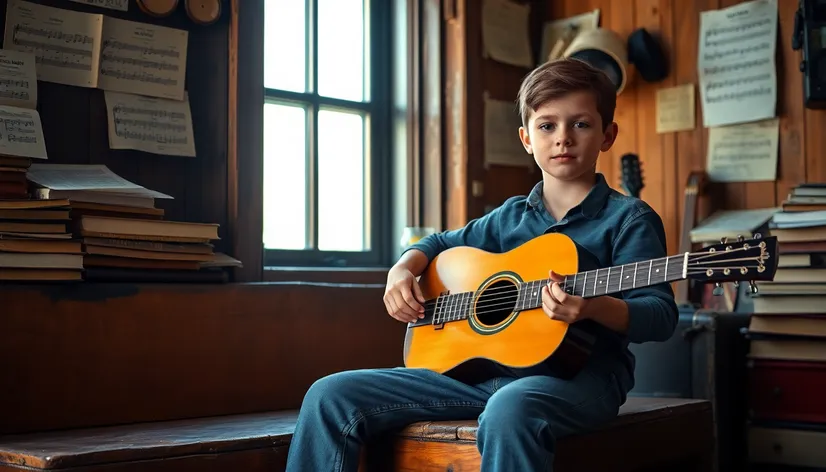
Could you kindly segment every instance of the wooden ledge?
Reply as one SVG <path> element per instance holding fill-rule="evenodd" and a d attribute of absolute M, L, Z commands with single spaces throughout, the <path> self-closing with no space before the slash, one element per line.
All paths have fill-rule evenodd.
<path fill-rule="evenodd" d="M 38 469 L 47 470 L 96 465 L 172 459 L 186 456 L 209 455 L 256 449 L 266 452 L 281 448 L 284 457 L 294 430 L 298 410 L 282 411 L 137 424 L 18 435 L 0 436 L 0 467 L 18 467 L 22 470 Z"/>
<path fill-rule="evenodd" d="M 278 411 L 50 432 L 0 436 L 0 471 L 64 470 L 127 471 L 236 470 L 250 472 L 283 471 L 297 416 L 297 410 Z M 557 458 L 558 470 L 636 470 L 633 464 L 651 465 L 680 463 L 709 457 L 712 445 L 711 407 L 707 400 L 630 398 L 615 421 L 595 433 L 561 440 Z M 398 434 L 383 438 L 366 447 L 362 471 L 462 470 L 478 468 L 479 457 L 475 445 L 477 422 L 472 420 L 461 422 L 423 422 L 410 425 Z M 662 444 L 656 448 L 649 447 L 654 443 Z"/>

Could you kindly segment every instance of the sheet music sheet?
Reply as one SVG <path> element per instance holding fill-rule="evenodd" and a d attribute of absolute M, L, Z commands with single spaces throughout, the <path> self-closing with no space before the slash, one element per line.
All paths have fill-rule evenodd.
<path fill-rule="evenodd" d="M 707 172 L 711 180 L 717 182 L 741 182 L 776 181 L 779 138 L 779 118 L 773 118 L 766 121 L 711 128 L 708 135 Z"/>
<path fill-rule="evenodd" d="M 35 54 L 38 80 L 76 86 L 93 88 L 97 85 L 103 16 L 50 7 L 19 0 L 10 0 L 7 7 L 4 42 L 4 48 Z"/>
<path fill-rule="evenodd" d="M 708 127 L 755 121 L 774 117 L 776 112 L 777 82 L 775 55 L 777 28 L 777 0 L 754 0 L 724 9 L 701 12 L 700 22 L 698 71 L 704 126 Z"/>
<path fill-rule="evenodd" d="M 37 104 L 37 81 L 35 63 L 36 58 L 33 54 L 9 50 L 0 50 L 0 105 L 4 105 L 24 108 L 35 109 Z"/>
<path fill-rule="evenodd" d="M 694 83 L 658 89 L 656 95 L 656 129 L 657 133 L 663 133 L 690 130 L 695 129 L 695 108 Z"/>
<path fill-rule="evenodd" d="M 81 3 L 98 7 L 127 12 L 128 10 L 128 0 L 70 0 L 77 3 Z"/>
<path fill-rule="evenodd" d="M 35 158 L 40 159 L 47 159 L 47 155 L 40 117 L 37 110 L 7 106 L 0 106 L 0 155 Z"/>
<path fill-rule="evenodd" d="M 533 62 L 530 41 L 528 35 L 530 6 L 518 4 L 508 0 L 483 0 L 482 15 L 483 52 L 495 61 L 523 67 L 532 67 Z"/>
<path fill-rule="evenodd" d="M 188 31 L 106 17 L 103 26 L 99 85 L 101 89 L 149 96 L 183 100 L 186 65 Z"/>
<path fill-rule="evenodd" d="M 148 189 L 123 178 L 112 171 L 106 165 L 82 164 L 32 164 L 27 173 L 29 180 L 43 187 L 51 190 L 66 191 L 108 191 L 112 193 L 127 194 L 131 196 L 172 199 L 172 197 L 163 193 Z"/>
<path fill-rule="evenodd" d="M 104 95 L 107 109 L 109 142 L 111 149 L 131 149 L 158 154 L 184 156 L 195 156 L 194 136 L 189 102 L 187 94 L 182 101 L 135 95 L 109 91 L 105 91 Z"/>
<path fill-rule="evenodd" d="M 506 101 L 491 99 L 485 93 L 484 102 L 484 161 L 486 166 L 492 164 L 512 166 L 534 167 L 534 161 L 531 155 L 527 154 L 519 138 L 519 128 L 522 122 L 515 105 L 512 101 Z"/>

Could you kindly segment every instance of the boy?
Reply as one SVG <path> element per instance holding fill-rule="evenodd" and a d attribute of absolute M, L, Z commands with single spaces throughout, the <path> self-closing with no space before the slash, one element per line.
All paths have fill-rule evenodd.
<path fill-rule="evenodd" d="M 594 351 L 585 368 L 569 381 L 555 376 L 552 368 L 541 365 L 522 370 L 502 369 L 501 375 L 478 384 L 468 384 L 427 370 L 399 368 L 340 372 L 318 380 L 306 394 L 289 454 L 287 471 L 357 471 L 361 445 L 369 438 L 414 422 L 479 418 L 477 442 L 483 472 L 552 471 L 556 441 L 561 437 L 590 430 L 614 418 L 633 385 L 634 358 L 627 348 L 629 342 L 664 341 L 672 335 L 677 321 L 677 309 L 669 283 L 630 291 L 618 295 L 586 299 L 564 293 L 556 282 L 542 288 L 543 311 L 550 317 L 574 324 L 598 338 Z M 460 229 L 430 236 L 411 246 L 389 272 L 384 302 L 389 315 L 404 323 L 421 317 L 423 298 L 416 281 L 431 259 L 447 248 L 465 244 L 493 252 L 505 252 L 547 232 L 558 231 L 567 234 L 580 246 L 580 270 L 624 264 L 666 256 L 664 230 L 660 217 L 645 203 L 612 190 L 596 170 L 597 156 L 611 147 L 619 130 L 613 119 L 616 98 L 614 86 L 603 73 L 578 60 L 565 59 L 544 64 L 525 77 L 518 95 L 523 126 L 518 129 L 521 141 L 544 175 L 528 196 L 511 197 L 500 207 Z M 558 282 L 559 276 L 551 272 L 550 277 Z"/>

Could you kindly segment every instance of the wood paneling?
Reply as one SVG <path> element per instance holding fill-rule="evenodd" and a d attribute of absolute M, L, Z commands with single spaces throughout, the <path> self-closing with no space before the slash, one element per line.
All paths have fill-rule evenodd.
<path fill-rule="evenodd" d="M 382 302 L 383 285 L 305 283 L 243 284 L 83 284 L 59 286 L 3 285 L 0 289 L 1 306 L 0 333 L 10 333 L 0 345 L 0 366 L 5 386 L 0 404 L 0 434 L 153 421 L 298 408 L 307 388 L 318 378 L 340 370 L 401 365 L 405 327 L 388 316 Z"/>
<path fill-rule="evenodd" d="M 699 93 L 696 89 L 696 126 L 693 130 L 660 134 L 656 132 L 656 91 L 660 88 L 685 84 L 697 84 L 697 59 L 700 12 L 737 5 L 739 0 L 533 0 L 531 28 L 534 45 L 538 44 L 537 18 L 556 19 L 575 15 L 599 8 L 601 12 L 601 27 L 613 30 L 625 37 L 638 28 L 644 28 L 659 40 L 666 55 L 669 74 L 661 83 L 646 83 L 631 66 L 629 84 L 617 102 L 616 118 L 620 131 L 614 148 L 600 157 L 598 169 L 616 189 L 620 188 L 619 159 L 626 152 L 638 153 L 643 163 L 645 186 L 641 195 L 662 217 L 666 228 L 669 252 L 677 251 L 684 200 L 684 188 L 691 172 L 705 170 L 709 130 L 703 126 Z M 448 228 L 458 227 L 483 214 L 486 208 L 502 203 L 508 196 L 527 193 L 542 174 L 512 167 L 484 167 L 482 104 L 485 90 L 494 98 L 514 101 L 521 77 L 528 72 L 481 57 L 481 3 L 457 0 L 465 15 L 460 29 L 448 22 L 448 45 L 456 43 L 461 35 L 466 43 L 460 55 L 447 48 L 446 69 L 451 91 L 458 88 L 449 81 L 454 73 L 466 74 L 468 82 L 460 100 L 448 100 L 445 113 L 458 124 L 466 120 L 465 142 L 448 139 L 447 163 L 448 181 Z M 777 182 L 711 184 L 699 204 L 700 219 L 716 209 L 756 208 L 780 205 L 792 187 L 803 182 L 826 181 L 826 161 L 822 157 L 826 144 L 823 130 L 826 125 L 826 111 L 803 109 L 802 78 L 799 68 L 800 52 L 791 50 L 791 39 L 797 2 L 780 2 L 777 49 L 778 95 L 777 111 L 781 124 Z M 474 180 L 484 183 L 484 195 L 472 196 L 471 188 Z M 462 194 L 467 200 L 458 201 Z"/>
<path fill-rule="evenodd" d="M 643 27 L 660 40 L 666 55 L 670 73 L 663 82 L 646 84 L 632 69 L 633 78 L 628 87 L 617 100 L 617 119 L 621 132 L 612 151 L 603 155 L 598 166 L 612 184 L 619 186 L 619 158 L 625 151 L 638 153 L 644 165 L 645 188 L 640 196 L 662 215 L 667 230 L 669 251 L 678 250 L 680 222 L 683 206 L 683 191 L 690 172 L 705 169 L 709 130 L 702 126 L 702 112 L 697 89 L 696 116 L 696 129 L 675 133 L 657 134 L 655 128 L 655 96 L 658 88 L 691 83 L 697 84 L 697 57 L 700 12 L 739 4 L 739 0 L 566 0 L 562 2 L 549 1 L 554 7 L 549 10 L 548 18 L 562 18 L 597 8 L 601 8 L 601 27 L 611 29 L 625 37 L 635 29 Z M 712 184 L 710 191 L 722 198 L 706 199 L 701 208 L 701 217 L 718 208 L 761 208 L 780 204 L 793 186 L 806 181 L 826 181 L 826 166 L 821 156 L 825 148 L 823 143 L 824 111 L 804 110 L 802 102 L 802 78 L 799 70 L 800 54 L 791 49 L 791 39 L 797 2 L 778 2 L 779 14 L 777 54 L 778 88 L 778 115 L 781 120 L 778 173 L 777 182 Z"/>
<path fill-rule="evenodd" d="M 147 187 L 173 196 L 174 200 L 158 200 L 158 206 L 166 209 L 166 219 L 220 224 L 220 239 L 215 246 L 218 251 L 229 251 L 226 244 L 228 219 L 227 208 L 228 50 L 228 34 L 231 14 L 228 0 L 218 22 L 206 27 L 195 24 L 187 17 L 183 4 L 169 17 L 158 19 L 145 14 L 132 1 L 128 12 L 97 8 L 80 3 L 61 0 L 36 0 L 34 3 L 182 29 L 189 30 L 186 82 L 192 114 L 197 157 L 182 157 L 152 154 L 138 151 L 109 149 L 106 112 L 103 91 L 38 81 L 38 110 L 40 114 L 50 163 L 85 164 L 104 164 L 123 177 Z M 7 0 L 0 0 L 0 11 L 5 19 Z"/>

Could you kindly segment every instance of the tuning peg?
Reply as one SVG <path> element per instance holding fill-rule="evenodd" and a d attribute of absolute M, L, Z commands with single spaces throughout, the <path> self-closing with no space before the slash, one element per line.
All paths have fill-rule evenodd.
<path fill-rule="evenodd" d="M 750 290 L 751 294 L 757 294 L 758 292 L 758 287 L 754 281 L 749 281 Z"/>
<path fill-rule="evenodd" d="M 760 233 L 754 233 L 752 237 L 754 239 L 758 239 L 762 238 L 762 234 Z"/>
<path fill-rule="evenodd" d="M 744 241 L 744 237 L 740 234 L 738 234 L 737 239 L 738 242 L 742 242 Z"/>
<path fill-rule="evenodd" d="M 722 237 L 720 241 L 721 244 L 726 244 L 727 242 L 727 237 Z"/>
<path fill-rule="evenodd" d="M 719 296 L 723 294 L 722 284 L 719 282 L 715 282 L 714 284 L 714 288 L 712 292 L 713 296 Z"/>

